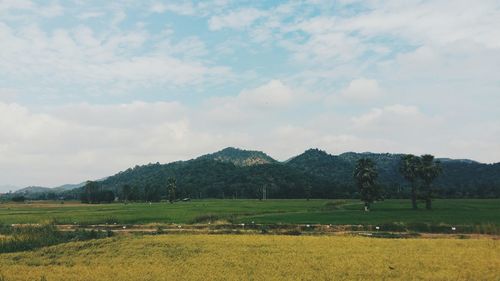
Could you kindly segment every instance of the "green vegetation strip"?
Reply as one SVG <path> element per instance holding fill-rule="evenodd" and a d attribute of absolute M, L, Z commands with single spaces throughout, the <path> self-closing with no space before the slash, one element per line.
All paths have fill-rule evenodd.
<path fill-rule="evenodd" d="M 453 227 L 465 233 L 481 233 L 498 234 L 500 225 L 500 199 L 444 199 L 434 201 L 434 209 L 429 211 L 424 209 L 412 210 L 409 200 L 387 200 L 375 203 L 370 212 L 364 212 L 360 200 L 268 200 L 264 201 L 254 200 L 197 200 L 172 204 L 166 203 L 134 203 L 126 204 L 120 203 L 93 205 L 73 203 L 60 204 L 56 202 L 46 203 L 38 203 L 0 204 L 0 224 L 22 224 L 52 222 L 56 224 L 77 225 L 113 224 L 147 224 L 152 223 L 173 224 L 200 224 L 218 221 L 235 224 L 292 224 L 355 225 L 384 227 L 386 231 L 401 230 L 424 232 L 451 232 Z"/>
<path fill-rule="evenodd" d="M 114 234 L 109 231 L 101 231 L 76 229 L 72 231 L 61 232 L 55 225 L 46 224 L 44 225 L 28 225 L 16 226 L 0 225 L 0 234 L 5 236 L 7 238 L 0 239 L 0 253 L 16 252 L 30 250 L 52 245 L 73 241 L 82 241 L 92 239 L 108 237 L 112 236 Z"/>

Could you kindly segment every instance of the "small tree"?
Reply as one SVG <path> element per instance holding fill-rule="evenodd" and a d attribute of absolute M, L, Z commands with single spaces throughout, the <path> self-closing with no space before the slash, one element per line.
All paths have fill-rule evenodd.
<path fill-rule="evenodd" d="M 131 186 L 127 184 L 125 184 L 122 189 L 122 193 L 123 197 L 122 199 L 126 202 L 125 203 L 130 199 L 130 197 L 132 190 Z"/>
<path fill-rule="evenodd" d="M 92 181 L 87 181 L 84 187 L 85 194 L 85 198 L 81 198 L 83 199 L 85 199 L 81 201 L 88 203 L 98 203 L 98 195 L 100 187 L 98 182 Z"/>
<path fill-rule="evenodd" d="M 432 198 L 434 194 L 434 190 L 432 186 L 432 182 L 440 175 L 442 171 L 441 166 L 439 161 L 435 161 L 434 156 L 426 154 L 428 155 L 422 155 L 421 158 L 420 168 L 418 170 L 419 177 L 422 179 L 423 185 L 423 197 L 426 203 L 426 209 L 430 210 L 432 207 Z"/>
<path fill-rule="evenodd" d="M 167 191 L 170 204 L 171 202 L 172 204 L 175 200 L 176 192 L 176 179 L 171 177 L 171 178 L 168 179 L 167 184 Z"/>
<path fill-rule="evenodd" d="M 310 184 L 306 184 L 304 190 L 307 202 L 308 201 L 309 201 L 311 197 L 312 189 L 312 188 Z"/>
<path fill-rule="evenodd" d="M 421 165 L 421 161 L 420 157 L 413 155 L 409 154 L 405 155 L 401 158 L 400 167 L 400 172 L 405 179 L 410 182 L 411 188 L 411 193 L 412 209 L 418 209 L 417 200 L 417 181 L 419 177 L 419 169 Z"/>
<path fill-rule="evenodd" d="M 140 201 L 144 199 L 143 193 L 141 189 L 139 186 L 135 185 L 133 186 L 132 186 L 130 195 L 129 196 L 129 200 L 134 201 Z"/>
<path fill-rule="evenodd" d="M 107 191 L 100 191 L 98 194 L 98 203 L 104 202 L 105 203 L 110 203 L 114 201 L 115 197 L 115 196 L 114 192 L 110 190 L 105 190 Z"/>
<path fill-rule="evenodd" d="M 369 211 L 371 203 L 372 203 L 379 198 L 379 193 L 378 188 L 375 181 L 378 176 L 374 162 L 370 159 L 363 158 L 358 160 L 353 175 L 359 190 L 360 195 L 360 199 L 365 202 L 365 211 Z"/>

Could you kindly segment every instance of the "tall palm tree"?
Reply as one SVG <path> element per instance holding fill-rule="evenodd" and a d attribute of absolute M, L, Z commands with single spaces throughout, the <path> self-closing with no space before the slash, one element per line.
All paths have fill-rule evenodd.
<path fill-rule="evenodd" d="M 371 159 L 363 158 L 358 160 L 353 175 L 358 187 L 360 194 L 361 199 L 365 204 L 365 211 L 370 211 L 370 204 L 374 202 L 378 198 L 379 194 L 375 181 L 378 176 L 376 169 L 375 164 Z"/>
<path fill-rule="evenodd" d="M 167 181 L 167 190 L 169 202 L 172 204 L 175 200 L 176 194 L 176 179 L 172 177 L 169 177 Z"/>
<path fill-rule="evenodd" d="M 421 156 L 421 162 L 420 167 L 418 170 L 419 176 L 423 182 L 424 196 L 426 203 L 426 209 L 431 209 L 433 192 L 432 183 L 442 172 L 441 166 L 439 161 L 435 161 L 434 156 L 428 154 Z"/>
<path fill-rule="evenodd" d="M 419 175 L 419 168 L 421 165 L 421 161 L 420 157 L 410 154 L 402 156 L 400 164 L 400 172 L 405 179 L 410 182 L 411 188 L 411 193 L 412 209 L 418 209 L 417 200 L 417 182 Z"/>

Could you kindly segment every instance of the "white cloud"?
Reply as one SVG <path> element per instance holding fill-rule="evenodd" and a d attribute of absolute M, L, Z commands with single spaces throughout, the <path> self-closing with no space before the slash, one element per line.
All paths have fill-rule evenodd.
<path fill-rule="evenodd" d="M 238 29 L 242 29 L 248 27 L 258 19 L 264 15 L 265 13 L 257 9 L 251 8 L 246 8 L 240 10 L 231 12 L 227 14 L 223 15 L 212 16 L 209 20 L 209 28 L 214 31 L 226 28 Z"/>
<path fill-rule="evenodd" d="M 235 96 L 217 97 L 208 99 L 205 103 L 202 115 L 205 116 L 203 119 L 244 129 L 245 125 L 260 120 L 260 122 L 266 122 L 270 124 L 278 120 L 268 118 L 271 116 L 280 113 L 296 105 L 300 102 L 304 102 L 308 100 L 307 95 L 298 89 L 293 89 L 279 80 L 271 80 L 267 83 L 252 89 L 245 89 Z"/>
<path fill-rule="evenodd" d="M 137 87 L 150 87 L 158 84 L 164 87 L 176 87 L 221 81 L 230 75 L 230 70 L 224 67 L 212 66 L 190 59 L 203 51 L 203 46 L 195 39 L 189 39 L 173 46 L 171 55 L 160 50 L 147 52 L 141 51 L 146 41 L 152 39 L 148 33 L 139 31 L 123 32 L 110 35 L 97 34 L 91 29 L 84 27 L 68 30 L 61 29 L 48 33 L 41 30 L 35 25 L 25 27 L 19 30 L 14 30 L 6 25 L 0 23 L 0 74 L 7 78 L 16 79 L 21 78 L 31 80 L 33 84 L 50 85 L 57 83 L 81 86 L 80 91 L 97 85 L 109 89 L 132 90 Z M 186 60 L 173 56 L 184 51 L 190 51 L 190 55 Z"/>
<path fill-rule="evenodd" d="M 266 26 L 264 38 L 292 52 L 294 61 L 304 65 L 308 68 L 303 71 L 304 80 L 314 77 L 331 76 L 328 81 L 363 76 L 372 76 L 363 73 L 376 71 L 378 66 L 390 63 L 399 54 L 405 54 L 414 49 L 420 49 L 419 56 L 434 55 L 438 62 L 450 62 L 457 65 L 446 70 L 433 68 L 435 64 L 428 56 L 430 64 L 425 71 L 418 69 L 420 73 L 433 75 L 437 72 L 446 74 L 450 70 L 455 73 L 462 71 L 465 76 L 473 72 L 469 66 L 461 67 L 462 62 L 467 62 L 471 54 L 479 55 L 487 52 L 494 62 L 500 57 L 498 51 L 500 47 L 500 8 L 497 1 L 486 1 L 472 4 L 466 1 L 460 1 L 451 6 L 448 1 L 407 1 L 403 4 L 399 1 L 376 1 L 360 2 L 355 5 L 365 8 L 358 12 L 353 12 L 352 7 L 339 5 L 330 9 L 335 10 L 334 14 L 326 12 L 312 18 L 300 10 L 308 11 L 311 6 L 305 4 L 294 9 L 294 16 L 291 22 L 287 16 L 278 15 L 277 9 L 271 11 L 260 26 Z M 393 74 L 398 74 L 398 69 L 391 69 Z M 418 62 L 419 66 L 426 62 Z"/>
<path fill-rule="evenodd" d="M 105 14 L 102 12 L 96 11 L 93 11 L 89 12 L 85 12 L 78 15 L 78 18 L 84 20 L 93 19 L 103 17 Z"/>
<path fill-rule="evenodd" d="M 76 122 L 83 125 L 95 127 L 130 128 L 146 127 L 159 124 L 166 121 L 173 121 L 186 114 L 186 110 L 179 102 L 160 102 L 148 103 L 139 101 L 124 104 L 102 105 L 93 105 L 86 103 L 62 105 L 51 108 L 51 114 L 56 117 L 67 121 Z"/>
<path fill-rule="evenodd" d="M 308 64 L 331 65 L 337 63 L 344 63 L 354 59 L 362 55 L 366 48 L 356 37 L 346 35 L 345 33 L 337 32 L 330 33 L 311 34 L 306 43 L 300 42 L 287 43 L 288 47 L 294 54 L 294 58 L 300 62 Z"/>
<path fill-rule="evenodd" d="M 355 79 L 351 81 L 347 87 L 342 92 L 343 96 L 349 99 L 359 100 L 364 101 L 371 100 L 380 96 L 381 94 L 381 90 L 377 81 L 373 79 L 359 78 L 360 79 Z"/>
<path fill-rule="evenodd" d="M 44 6 L 37 1 L 0 1 L 0 178 L 2 182 L 25 184 L 58 184 L 105 176 L 133 165 L 157 161 L 164 162 L 188 158 L 229 146 L 263 150 L 283 160 L 310 147 L 317 147 L 336 153 L 352 150 L 359 151 L 429 153 L 447 157 L 468 158 L 491 162 L 500 159 L 499 95 L 500 35 L 500 8 L 497 1 L 466 2 L 432 1 L 298 1 L 258 7 L 251 2 L 217 1 L 186 2 L 154 1 L 143 4 L 131 1 L 89 6 L 84 2 L 72 3 L 61 1 Z M 210 30 L 221 32 L 202 33 L 207 23 Z M 171 13 L 185 16 L 180 22 Z M 64 16 L 62 23 L 55 16 Z"/>
<path fill-rule="evenodd" d="M 158 13 L 162 13 L 168 11 L 176 13 L 182 15 L 191 15 L 195 14 L 195 9 L 192 4 L 192 3 L 188 2 L 182 3 L 174 3 L 176 4 L 170 3 L 166 3 L 156 2 L 150 8 L 152 12 Z"/>
<path fill-rule="evenodd" d="M 4 0 L 0 2 L 0 14 L 5 13 L 7 13 L 13 10 L 30 10 L 34 8 L 34 6 L 33 2 L 26 0 Z"/>
<path fill-rule="evenodd" d="M 42 7 L 41 8 L 39 11 L 40 15 L 41 15 L 44 17 L 51 18 L 59 16 L 63 14 L 64 10 L 62 6 L 57 4 L 50 4 L 50 5 Z"/>
<path fill-rule="evenodd" d="M 21 11 L 26 12 L 30 12 L 37 16 L 48 18 L 53 18 L 59 16 L 63 14 L 64 10 L 63 6 L 56 3 L 47 4 L 45 3 L 37 3 L 32 1 L 24 0 L 4 0 L 0 2 L 0 15 L 5 14 L 7 18 L 16 18 L 11 14 Z"/>
<path fill-rule="evenodd" d="M 0 88 L 0 102 L 10 102 L 15 100 L 19 95 L 18 91 L 16 89 L 12 88 Z"/>
<path fill-rule="evenodd" d="M 316 119 L 299 121 L 275 115 L 277 107 L 270 111 L 264 111 L 256 105 L 235 102 L 186 107 L 177 102 L 138 102 L 110 105 L 74 104 L 32 109 L 13 103 L 0 103 L 0 175 L 2 181 L 22 185 L 56 185 L 68 182 L 76 182 L 110 175 L 129 167 L 150 162 L 167 162 L 190 158 L 228 146 L 235 146 L 251 149 L 262 149 L 282 161 L 311 147 L 319 147 L 333 153 L 353 151 L 432 153 L 438 156 L 479 159 L 485 161 L 494 161 L 500 157 L 497 140 L 500 132 L 494 123 L 476 129 L 478 134 L 466 136 L 470 126 L 478 126 L 474 123 L 461 125 L 464 137 L 453 133 L 458 127 L 450 127 L 450 122 L 439 116 L 429 116 L 415 106 L 397 104 L 373 109 L 352 119 L 345 116 L 325 116 L 324 120 Z M 224 114 L 223 118 L 217 119 L 207 110 L 220 108 L 216 106 L 222 106 L 220 113 Z M 259 90 L 280 83 L 272 81 L 255 90 L 256 96 L 260 96 Z M 227 127 L 227 119 L 235 122 L 233 127 Z M 244 118 L 253 118 L 250 123 Z"/>
<path fill-rule="evenodd" d="M 174 41 L 169 39 L 164 39 L 159 43 L 155 47 L 157 53 L 167 54 L 169 55 L 191 60 L 191 61 L 195 59 L 200 58 L 208 54 L 208 51 L 204 42 L 197 37 L 191 36 L 183 39 Z"/>
<path fill-rule="evenodd" d="M 412 1 L 403 3 L 396 1 L 382 2 L 374 2 L 373 9 L 366 13 L 340 21 L 338 29 L 347 30 L 356 30 L 367 36 L 371 36 L 385 33 L 399 36 L 414 42 L 431 44 L 444 45 L 455 42 L 466 41 L 475 42 L 490 47 L 500 47 L 500 31 L 497 27 L 500 23 L 500 7 L 496 1 L 484 1 L 473 5 L 466 1 L 458 1 L 452 5 L 447 1 Z"/>
<path fill-rule="evenodd" d="M 116 105 L 91 105 L 85 104 L 47 108 L 39 113 L 17 104 L 0 103 L 0 175 L 3 182 L 16 182 L 21 185 L 55 185 L 66 182 L 77 182 L 87 179 L 97 178 L 109 175 L 137 164 L 152 162 L 167 162 L 190 158 L 217 148 L 220 141 L 218 136 L 192 130 L 189 118 L 178 103 L 151 103 L 135 102 L 130 104 Z M 232 142 L 231 137 L 226 134 L 224 140 Z"/>
<path fill-rule="evenodd" d="M 238 97 L 243 103 L 262 108 L 280 108 L 288 106 L 292 103 L 294 98 L 297 98 L 289 87 L 283 84 L 283 82 L 279 80 L 272 80 L 268 82 L 268 83 L 251 90 L 243 90 Z"/>
<path fill-rule="evenodd" d="M 418 107 L 398 104 L 387 106 L 381 108 L 375 108 L 364 114 L 357 117 L 353 117 L 352 120 L 355 126 L 371 130 L 369 131 L 380 130 L 381 134 L 385 127 L 391 130 L 395 130 L 390 126 L 386 126 L 389 124 L 401 124 L 401 127 L 408 127 L 406 128 L 396 128 L 399 129 L 406 129 L 413 130 L 416 126 L 420 127 L 428 125 L 436 121 L 421 113 Z"/>

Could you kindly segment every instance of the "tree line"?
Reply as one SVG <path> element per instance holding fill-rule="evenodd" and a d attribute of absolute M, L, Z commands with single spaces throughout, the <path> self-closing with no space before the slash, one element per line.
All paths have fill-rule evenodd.
<path fill-rule="evenodd" d="M 418 209 L 418 200 L 423 200 L 427 209 L 432 209 L 432 199 L 435 195 L 436 190 L 432 183 L 441 174 L 442 170 L 440 162 L 435 160 L 433 156 L 428 154 L 420 156 L 408 154 L 401 157 L 399 168 L 399 172 L 409 183 L 411 187 L 411 204 L 413 209 Z M 116 193 L 110 190 L 103 190 L 102 186 L 99 182 L 89 181 L 84 185 L 81 197 L 82 202 L 94 204 L 99 203 L 109 203 L 118 200 L 126 203 L 130 201 L 141 201 L 158 202 L 162 200 L 163 194 L 170 203 L 176 202 L 177 180 L 173 177 L 169 177 L 166 181 L 165 188 L 163 190 L 158 186 L 145 188 L 143 193 L 137 186 L 132 187 L 128 184 L 123 185 L 120 193 Z M 365 211 L 369 211 L 373 202 L 384 198 L 383 194 L 383 190 L 377 182 L 378 174 L 376 164 L 372 159 L 366 158 L 361 158 L 357 162 L 353 172 L 353 176 L 359 193 L 359 197 L 364 203 L 364 207 Z M 273 188 L 273 184 L 264 184 L 256 193 L 259 199 L 267 198 L 267 190 Z M 308 201 L 311 197 L 312 186 L 309 183 L 303 186 L 304 196 Z"/>
<path fill-rule="evenodd" d="M 101 183 L 96 181 L 87 181 L 83 188 L 83 191 L 80 196 L 82 203 L 96 204 L 103 203 L 110 203 L 114 201 L 121 201 L 126 203 L 130 201 L 136 201 L 159 202 L 162 200 L 162 194 L 159 187 L 155 186 L 155 187 L 146 188 L 144 193 L 136 186 L 133 187 L 127 184 L 122 187 L 121 192 L 115 192 L 111 190 L 104 190 Z M 166 185 L 166 191 L 168 202 L 173 203 L 176 199 L 176 182 L 175 178 L 169 178 Z"/>
<path fill-rule="evenodd" d="M 408 159 L 406 169 L 409 174 L 401 173 L 401 162 L 406 156 L 401 154 L 373 153 L 346 153 L 336 156 L 317 149 L 312 149 L 285 162 L 275 162 L 264 164 L 245 166 L 239 166 L 229 162 L 205 158 L 162 164 L 157 163 L 134 167 L 116 174 L 101 181 L 97 181 L 93 191 L 87 192 L 82 188 L 61 192 L 52 191 L 41 193 L 15 193 L 3 195 L 2 199 L 10 199 L 15 196 L 22 195 L 28 200 L 46 200 L 55 199 L 70 200 L 81 199 L 85 202 L 106 202 L 110 200 L 145 201 L 155 202 L 169 199 L 169 193 L 166 187 L 169 178 L 176 179 L 176 198 L 216 198 L 225 199 L 262 198 L 264 189 L 267 198 L 279 199 L 320 198 L 361 198 L 361 193 L 353 173 L 359 159 L 367 158 L 375 163 L 377 174 L 377 187 L 381 197 L 389 199 L 423 198 L 425 191 L 425 182 L 414 167 L 423 157 Z M 483 164 L 467 160 L 440 159 L 442 171 L 432 183 L 434 198 L 500 198 L 500 164 Z M 414 193 L 418 187 L 419 194 Z"/>
<path fill-rule="evenodd" d="M 426 209 L 430 210 L 432 207 L 432 199 L 436 193 L 435 187 L 432 183 L 442 172 L 440 162 L 435 160 L 433 155 L 426 154 L 419 157 L 411 154 L 408 154 L 401 157 L 399 171 L 404 178 L 410 183 L 411 189 L 411 203 L 413 209 L 418 209 L 418 199 L 425 201 Z M 372 203 L 383 198 L 380 187 L 377 183 L 378 172 L 374 161 L 367 158 L 358 159 L 353 175 L 360 194 L 360 198 L 364 203 L 364 207 L 365 211 L 369 211 Z"/>

